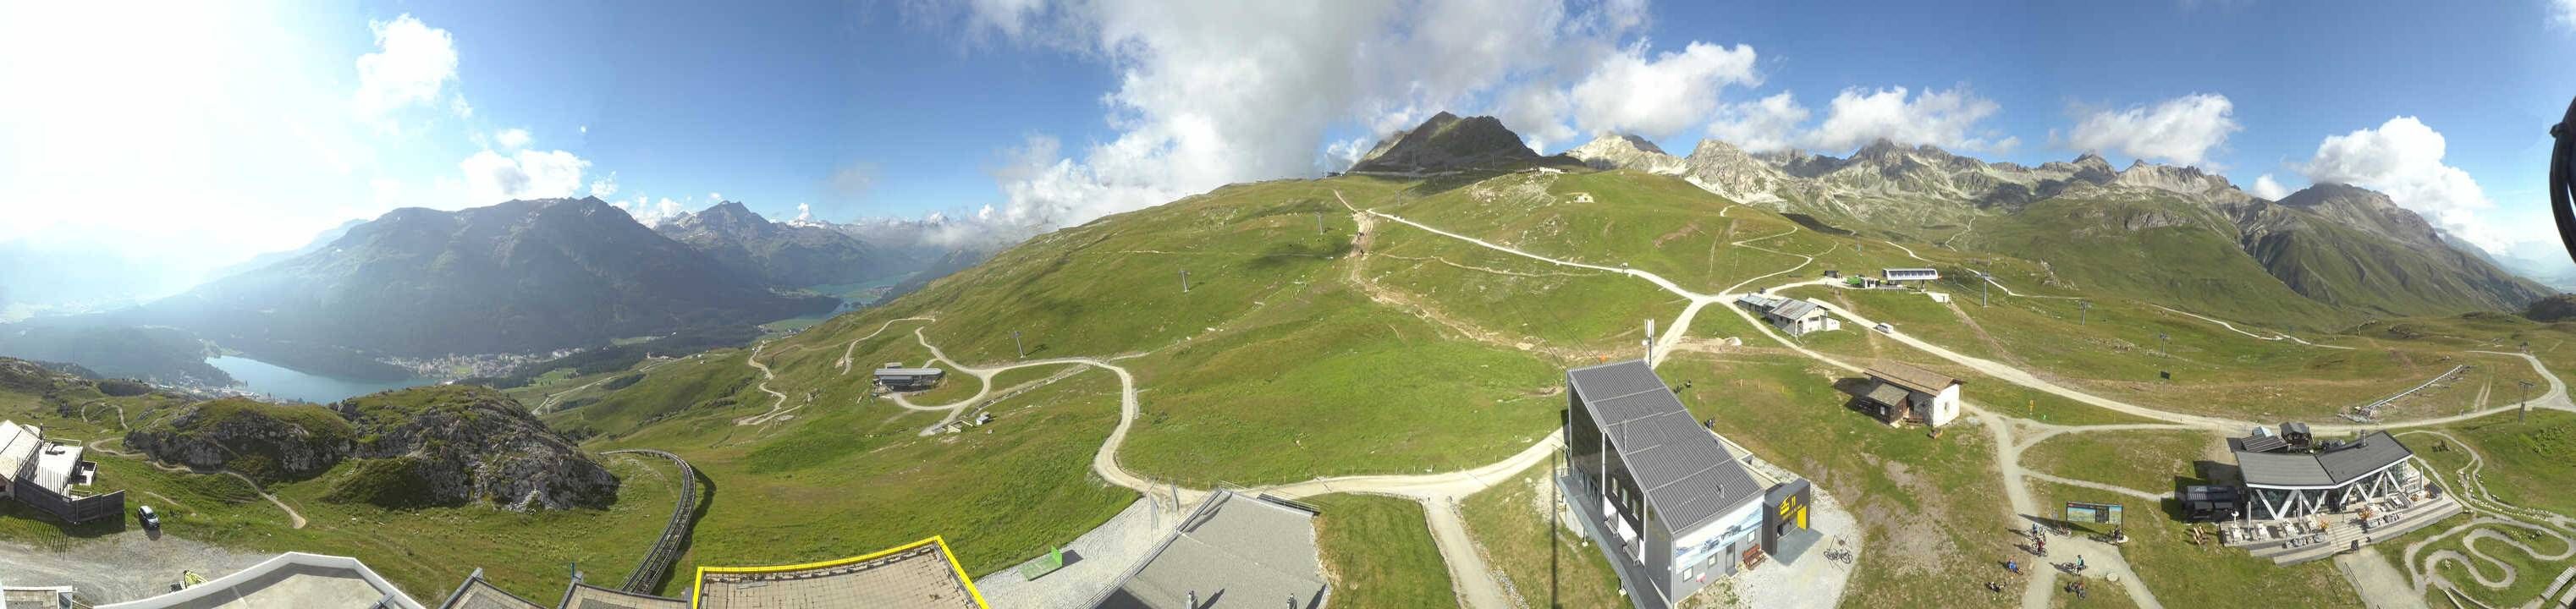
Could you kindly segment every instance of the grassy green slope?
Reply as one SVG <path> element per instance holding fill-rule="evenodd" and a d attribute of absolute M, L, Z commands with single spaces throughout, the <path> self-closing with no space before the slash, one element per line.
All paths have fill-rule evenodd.
<path fill-rule="evenodd" d="M 2100 198 L 2054 198 L 2035 203 L 2019 214 L 1982 219 L 1972 242 L 1983 249 L 2028 260 L 2046 262 L 2060 280 L 2090 295 L 2132 297 L 2222 318 L 2289 328 L 2313 329 L 2337 327 L 2357 320 L 2355 316 L 2303 297 L 2274 278 L 2237 247 L 2232 225 L 2204 206 L 2169 199 L 2104 196 Z"/>
<path fill-rule="evenodd" d="M 1308 500 L 1321 510 L 1315 523 L 1320 554 L 1331 580 L 1333 602 L 1344 607 L 1456 607 L 1453 586 L 1427 526 L 1422 504 L 1409 500 L 1385 496 L 1334 494 Z"/>

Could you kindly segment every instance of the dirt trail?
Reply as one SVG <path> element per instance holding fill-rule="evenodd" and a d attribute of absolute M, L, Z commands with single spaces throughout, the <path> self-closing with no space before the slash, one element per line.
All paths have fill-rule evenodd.
<path fill-rule="evenodd" d="M 144 454 L 105 448 L 101 443 L 119 438 L 98 438 L 84 444 L 87 449 L 118 456 L 139 459 L 148 466 L 167 472 L 200 475 L 225 475 L 238 479 L 253 489 L 255 494 L 282 510 L 288 516 L 291 529 L 304 529 L 308 524 L 308 520 L 292 507 L 275 496 L 265 491 L 259 483 L 239 473 L 225 470 L 211 472 L 199 471 L 186 467 L 161 463 Z M 174 504 L 179 503 L 156 494 L 152 494 Z M 120 406 L 119 411 L 122 419 L 122 410 Z"/>

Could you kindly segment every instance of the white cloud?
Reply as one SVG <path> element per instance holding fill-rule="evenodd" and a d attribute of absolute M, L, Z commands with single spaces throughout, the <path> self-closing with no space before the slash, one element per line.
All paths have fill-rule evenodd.
<path fill-rule="evenodd" d="M 1101 99 L 1115 137 L 1069 147 L 1042 133 L 1009 150 L 992 171 L 1006 199 L 990 216 L 1024 224 L 1061 226 L 1160 203 L 1227 183 L 1315 174 L 1331 156 L 1347 155 L 1351 146 L 1328 147 L 1327 133 L 1344 125 L 1364 129 L 1367 141 L 1443 109 L 1475 114 L 1475 105 L 1494 105 L 1508 125 L 1540 143 L 1571 136 L 1562 106 L 1525 103 L 1548 101 L 1625 47 L 1618 43 L 1644 24 L 1636 1 L 1573 4 L 1560 0 L 1423 0 L 1396 3 L 1356 0 L 1238 4 L 1107 0 L 1053 2 L 1012 0 L 920 9 L 963 13 L 959 23 L 936 24 L 1021 44 L 1065 51 L 1105 64 L 1119 83 Z M 1666 70 L 1696 68 L 1712 54 L 1725 61 L 1732 52 L 1713 47 L 1679 53 L 1680 63 L 1644 62 Z M 1620 116 L 1603 100 L 1596 122 Z M 1498 91 L 1533 90 L 1516 104 Z"/>
<path fill-rule="evenodd" d="M 1756 101 L 1733 104 L 1721 108 L 1715 121 L 1710 124 L 1708 131 L 1710 136 L 1750 152 L 1764 152 L 1789 149 L 1799 137 L 1798 127 L 1810 117 L 1811 112 L 1796 102 L 1790 93 L 1785 91 Z"/>
<path fill-rule="evenodd" d="M 474 113 L 474 109 L 466 99 L 460 94 L 452 96 L 450 103 L 450 109 L 453 114 L 459 118 L 471 118 Z"/>
<path fill-rule="evenodd" d="M 465 175 L 467 193 L 474 205 L 488 205 L 506 200 L 567 197 L 573 196 L 583 185 L 582 173 L 591 163 L 563 150 L 546 151 L 520 150 L 509 157 L 485 149 L 469 157 L 459 164 Z"/>
<path fill-rule="evenodd" d="M 2390 119 L 2375 129 L 2364 129 L 2325 138 L 2313 158 L 2300 168 L 2313 183 L 2346 183 L 2386 193 L 2396 204 L 2421 214 L 2433 224 L 2488 251 L 2503 251 L 2509 241 L 2476 215 L 2494 205 L 2466 171 L 2443 163 L 2447 142 L 2441 134 L 2409 115 Z"/>
<path fill-rule="evenodd" d="M 717 192 L 710 192 L 707 196 L 708 201 L 712 203 L 718 202 L 722 202 L 725 200 L 721 194 Z"/>
<path fill-rule="evenodd" d="M 812 212 L 809 204 L 803 203 L 799 203 L 796 207 L 798 214 L 792 221 L 802 223 L 812 221 Z"/>
<path fill-rule="evenodd" d="M 586 135 L 588 130 L 587 125 L 580 125 L 576 127 L 579 134 Z"/>
<path fill-rule="evenodd" d="M 1607 58 L 1570 91 L 1577 123 L 1585 130 L 1597 133 L 1615 132 L 1640 134 L 1653 140 L 1668 137 L 1705 120 L 1717 108 L 1719 91 L 1727 85 L 1757 85 L 1761 79 L 1755 72 L 1756 53 L 1751 47 L 1739 44 L 1731 48 L 1694 41 L 1678 52 L 1666 52 L 1649 61 L 1646 57 L 1646 42 L 1642 40 Z"/>
<path fill-rule="evenodd" d="M 1872 91 L 1845 89 L 1830 102 L 1825 120 L 1805 138 L 1808 146 L 1832 152 L 1848 151 L 1882 138 L 1904 145 L 1933 145 L 1955 150 L 2004 152 L 2019 144 L 2017 138 L 1992 139 L 1995 133 L 1979 128 L 1979 123 L 1999 112 L 2000 106 L 1967 90 L 1964 86 L 1944 91 L 1927 90 L 1910 98 L 1908 88 L 1900 86 Z"/>
<path fill-rule="evenodd" d="M 1516 88 L 1499 101 L 1494 115 L 1508 128 L 1523 136 L 1527 145 L 1534 150 L 1545 152 L 1553 145 L 1568 143 L 1578 137 L 1578 132 L 1565 125 L 1563 118 L 1569 114 L 1570 100 L 1567 92 L 1551 83 L 1527 83 Z M 1328 155 L 1343 160 L 1332 169 L 1344 168 L 1354 163 L 1375 144 L 1369 138 L 1357 138 L 1351 142 L 1335 143 L 1337 149 L 1328 149 Z"/>
<path fill-rule="evenodd" d="M 524 129 L 513 128 L 495 132 L 492 136 L 492 140 L 505 150 L 513 150 L 525 147 L 532 141 L 532 135 Z"/>
<path fill-rule="evenodd" d="M 356 62 L 360 84 L 355 99 L 357 111 L 362 118 L 381 121 L 391 112 L 410 105 L 435 103 L 443 86 L 456 79 L 458 56 L 448 31 L 430 27 L 407 13 L 390 22 L 372 21 L 369 26 L 374 35 L 377 52 L 362 55 Z M 470 115 L 470 108 L 458 96 L 451 103 L 459 115 Z"/>
<path fill-rule="evenodd" d="M 2279 200 L 2291 194 L 2293 190 L 2279 183 L 2272 174 L 2267 173 L 2258 176 L 2251 188 L 2250 193 L 2260 198 L 2272 200 Z"/>
<path fill-rule="evenodd" d="M 2548 4 L 2551 23 L 2558 26 L 2576 30 L 2576 0 L 2550 0 Z"/>
<path fill-rule="evenodd" d="M 660 199 L 658 203 L 653 203 L 650 198 L 639 194 L 636 198 L 626 201 L 615 201 L 609 205 L 625 211 L 640 223 L 648 227 L 657 226 L 687 213 L 686 209 L 680 202 L 667 198 Z"/>
<path fill-rule="evenodd" d="M 611 173 L 591 182 L 589 189 L 589 195 L 604 198 L 611 197 L 617 193 L 619 189 L 615 173 Z"/>
<path fill-rule="evenodd" d="M 2232 117 L 2232 102 L 2221 94 L 2192 94 L 2159 102 L 2153 106 L 2134 106 L 2120 110 L 2104 109 L 2087 114 L 2073 129 L 2068 140 L 2077 149 L 2096 152 L 2114 151 L 2128 156 L 2189 166 L 2204 166 L 2210 151 L 2223 145 L 2231 133 L 2242 129 Z"/>

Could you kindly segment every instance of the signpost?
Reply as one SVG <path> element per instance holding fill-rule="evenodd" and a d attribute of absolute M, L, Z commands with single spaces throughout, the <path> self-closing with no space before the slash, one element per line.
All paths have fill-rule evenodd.
<path fill-rule="evenodd" d="M 2123 522 L 2123 505 L 2067 501 L 2064 510 L 2065 520 L 2070 523 L 2108 524 L 2118 528 Z"/>

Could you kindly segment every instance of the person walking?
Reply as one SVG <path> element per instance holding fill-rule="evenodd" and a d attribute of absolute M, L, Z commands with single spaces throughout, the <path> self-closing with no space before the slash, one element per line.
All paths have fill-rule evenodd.
<path fill-rule="evenodd" d="M 2076 569 L 2079 574 L 2087 568 L 2083 557 L 2080 554 L 2076 563 Z"/>

